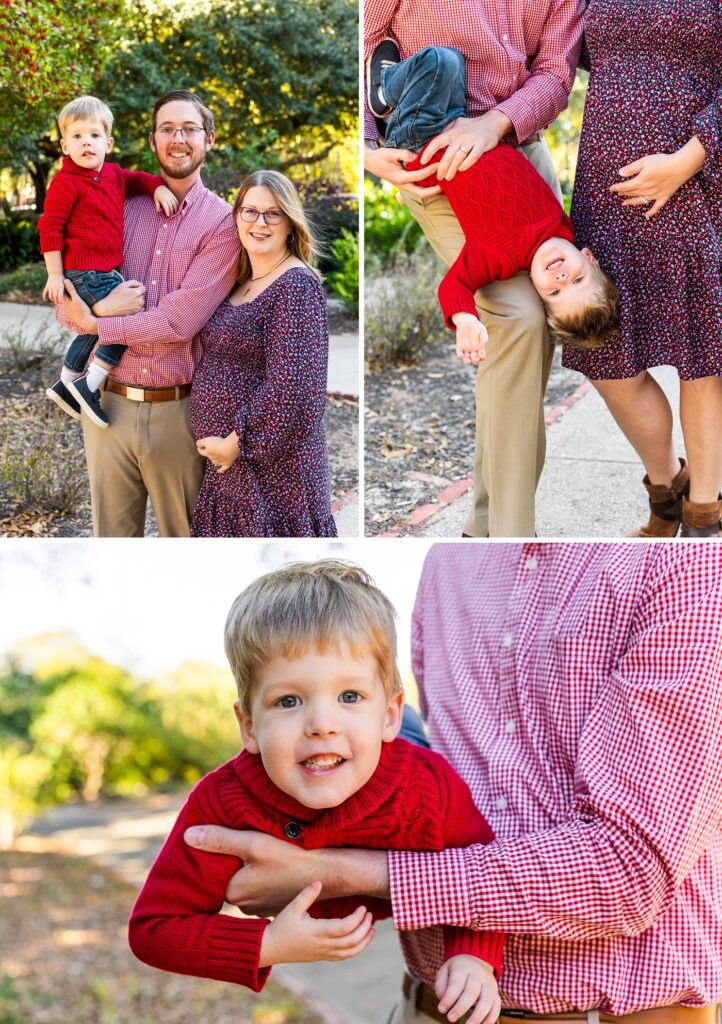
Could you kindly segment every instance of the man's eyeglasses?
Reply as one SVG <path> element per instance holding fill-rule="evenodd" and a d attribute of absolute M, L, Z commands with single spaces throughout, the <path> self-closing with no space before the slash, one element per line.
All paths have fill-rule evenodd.
<path fill-rule="evenodd" d="M 271 209 L 264 211 L 260 211 L 253 207 L 240 206 L 239 210 L 240 216 L 243 221 L 249 223 L 254 223 L 258 221 L 259 217 L 263 217 L 264 222 L 269 225 L 275 225 L 280 223 L 285 215 L 280 209 Z"/>
<path fill-rule="evenodd" d="M 204 133 L 205 129 L 201 127 L 193 125 L 182 126 L 184 127 L 161 126 L 155 130 L 155 134 L 169 140 L 174 137 L 178 132 L 184 138 L 194 139 L 200 133 Z"/>

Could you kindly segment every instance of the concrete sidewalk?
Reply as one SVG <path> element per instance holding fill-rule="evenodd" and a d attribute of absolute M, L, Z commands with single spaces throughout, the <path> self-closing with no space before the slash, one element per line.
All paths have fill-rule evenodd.
<path fill-rule="evenodd" d="M 356 397 L 359 395 L 359 341 L 358 332 L 330 335 L 327 392 Z M 48 304 L 43 306 L 4 302 L 0 302 L 0 345 L 6 344 L 4 337 L 8 330 L 18 329 L 24 325 L 28 331 L 55 324 L 53 309 Z M 72 336 L 70 332 L 66 332 L 70 341 Z M 65 330 L 57 325 L 59 331 Z"/>
<path fill-rule="evenodd" d="M 537 491 L 537 533 L 540 538 L 623 538 L 646 520 L 648 512 L 646 494 L 640 482 L 644 473 L 637 456 L 616 425 L 602 400 L 590 383 L 581 381 L 573 395 L 547 415 L 547 451 L 545 467 Z M 460 537 L 471 503 L 470 480 L 451 487 L 436 508 L 432 505 L 415 513 L 416 525 L 399 531 L 399 535 L 434 537 Z M 651 371 L 666 393 L 675 412 L 675 437 L 678 453 L 684 454 L 678 416 L 679 382 L 675 368 L 662 366 Z"/>
<path fill-rule="evenodd" d="M 181 797 L 159 796 L 140 802 L 120 800 L 89 805 L 57 807 L 35 823 L 28 834 L 19 840 L 18 848 L 36 849 L 39 840 L 50 840 L 53 848 L 82 857 L 90 857 L 115 871 L 139 889 L 151 864 L 172 826 L 183 801 Z M 389 920 L 375 925 L 376 934 L 370 945 L 360 956 L 348 961 L 290 965 L 274 968 L 273 975 L 279 982 L 301 996 L 323 1016 L 328 1024 L 383 1024 L 400 992 L 403 962 L 397 937 Z"/>

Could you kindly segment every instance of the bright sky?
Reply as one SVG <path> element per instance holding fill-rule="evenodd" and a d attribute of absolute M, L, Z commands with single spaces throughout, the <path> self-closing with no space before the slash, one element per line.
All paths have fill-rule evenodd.
<path fill-rule="evenodd" d="M 306 541 L 201 540 L 75 541 L 5 540 L 0 547 L 0 587 L 2 610 L 0 617 L 0 656 L 18 641 L 44 633 L 71 630 L 88 650 L 143 676 L 174 668 L 186 660 L 202 660 L 225 666 L 222 638 L 225 616 L 234 598 L 252 578 L 287 561 L 325 557 L 344 557 L 362 565 L 391 599 L 398 613 L 400 668 L 404 678 L 409 670 L 409 623 L 417 583 L 430 542 L 424 540 Z"/>

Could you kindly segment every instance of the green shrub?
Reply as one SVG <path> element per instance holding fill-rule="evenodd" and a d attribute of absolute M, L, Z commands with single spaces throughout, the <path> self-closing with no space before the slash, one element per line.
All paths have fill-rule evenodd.
<path fill-rule="evenodd" d="M 408 211 L 397 199 L 395 187 L 385 182 L 378 183 L 367 177 L 364 181 L 364 220 L 365 256 L 367 268 L 375 264 L 383 266 L 389 260 L 393 261 L 394 252 L 400 247 L 407 253 L 412 253 L 422 235 L 420 227 Z"/>
<path fill-rule="evenodd" d="M 40 260 L 39 238 L 36 226 L 28 219 L 19 220 L 11 219 L 1 219 L 0 224 L 0 270 L 13 270 L 23 264 Z"/>
<path fill-rule="evenodd" d="M 437 283 L 443 275 L 444 269 L 429 247 L 421 243 L 411 254 L 397 248 L 381 275 L 366 275 L 364 325 L 366 356 L 385 364 L 415 359 L 426 342 L 440 335 L 445 330 L 437 299 Z"/>
<path fill-rule="evenodd" d="M 331 248 L 332 255 L 341 269 L 330 273 L 328 277 L 328 281 L 336 295 L 354 312 L 358 313 L 359 297 L 359 242 L 358 235 L 344 229 L 340 237 L 336 239 Z"/>
<path fill-rule="evenodd" d="M 23 265 L 0 276 L 0 301 L 6 298 L 12 301 L 42 301 L 42 294 L 47 278 L 47 272 L 44 262 Z"/>
<path fill-rule="evenodd" d="M 35 512 L 72 512 L 87 495 L 87 480 L 80 428 L 76 422 L 46 402 L 41 417 L 28 417 L 23 426 L 16 421 L 0 430 L 0 479 L 9 495 L 25 509 Z"/>

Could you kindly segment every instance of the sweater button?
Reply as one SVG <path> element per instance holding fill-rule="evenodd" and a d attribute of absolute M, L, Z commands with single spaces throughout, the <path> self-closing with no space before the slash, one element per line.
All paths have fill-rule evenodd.
<path fill-rule="evenodd" d="M 302 833 L 301 826 L 295 822 L 289 822 L 284 827 L 284 832 L 287 838 L 294 840 L 299 839 Z"/>
<path fill-rule="evenodd" d="M 98 176 L 94 176 L 93 179 L 93 181 L 98 182 L 100 181 L 100 177 Z"/>

